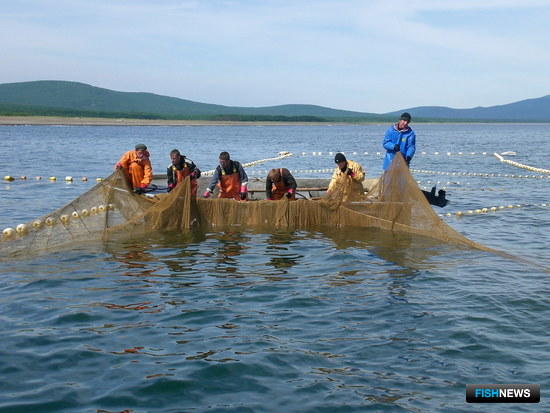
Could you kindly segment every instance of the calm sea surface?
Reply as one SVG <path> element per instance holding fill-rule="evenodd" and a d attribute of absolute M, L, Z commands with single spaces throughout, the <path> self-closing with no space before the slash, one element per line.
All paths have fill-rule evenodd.
<path fill-rule="evenodd" d="M 493 152 L 514 151 L 518 154 L 506 158 L 537 167 L 550 169 L 550 125 L 516 124 L 413 124 L 417 134 L 417 154 L 412 163 L 414 174 L 421 187 L 445 187 L 452 204 L 438 211 L 444 221 L 474 241 L 528 260 L 531 264 L 475 250 L 461 249 L 424 239 L 376 231 L 339 230 L 259 233 L 251 231 L 229 233 L 153 234 L 145 239 L 89 245 L 26 260 L 0 261 L 0 412 L 363 412 L 520 412 L 549 411 L 550 309 L 550 277 L 541 267 L 550 267 L 550 206 L 550 178 L 498 162 Z M 249 168 L 249 176 L 263 176 L 267 168 L 280 167 L 303 170 L 297 177 L 329 177 L 314 170 L 334 167 L 332 152 L 343 151 L 366 168 L 369 179 L 381 174 L 381 139 L 388 124 L 353 126 L 274 126 L 135 127 L 33 126 L 0 126 L 0 177 L 28 175 L 28 181 L 0 182 L 0 228 L 14 227 L 62 206 L 94 186 L 96 177 L 106 177 L 121 154 L 141 141 L 149 146 L 155 172 L 164 173 L 170 149 L 177 147 L 204 170 L 214 169 L 219 151 L 226 150 L 241 163 L 275 156 L 280 151 L 292 151 L 294 157 Z M 474 405 L 465 403 L 465 385 L 475 383 L 532 383 L 542 385 L 540 405 Z M 523 206 L 457 218 L 454 212 L 519 204 Z M 71 185 L 61 181 L 69 175 L 76 179 Z M 475 172 L 489 176 L 458 175 Z"/>

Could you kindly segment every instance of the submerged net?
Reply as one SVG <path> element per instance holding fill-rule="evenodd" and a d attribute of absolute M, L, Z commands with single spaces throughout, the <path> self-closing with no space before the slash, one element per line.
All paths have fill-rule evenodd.
<path fill-rule="evenodd" d="M 205 199 L 192 197 L 189 178 L 168 194 L 163 194 L 150 198 L 133 193 L 122 171 L 117 171 L 89 191 L 62 208 L 37 220 L 18 227 L 14 233 L 4 234 L 0 243 L 0 257 L 26 255 L 44 251 L 51 251 L 83 242 L 107 240 L 115 236 L 134 237 L 154 231 L 167 231 L 188 232 L 195 228 L 204 230 L 249 229 L 272 231 L 276 229 L 292 229 L 355 228 L 378 228 L 389 231 L 421 235 L 449 243 L 485 250 L 489 249 L 468 239 L 443 222 L 432 209 L 411 175 L 402 157 L 396 156 L 391 166 L 368 193 L 346 176 L 342 177 L 335 190 L 323 198 L 312 200 L 302 199 L 291 201 L 285 198 L 279 201 L 264 200 L 241 202 L 229 199 Z"/>

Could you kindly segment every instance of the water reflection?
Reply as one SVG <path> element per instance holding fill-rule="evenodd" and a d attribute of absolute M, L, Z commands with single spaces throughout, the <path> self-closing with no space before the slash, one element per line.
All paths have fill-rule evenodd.
<path fill-rule="evenodd" d="M 265 253 L 269 258 L 269 262 L 266 264 L 271 266 L 275 269 L 282 275 L 288 275 L 290 270 L 305 256 L 297 253 L 298 248 L 295 244 L 297 237 L 293 232 L 283 231 L 279 231 L 268 235 L 265 248 Z"/>
<path fill-rule="evenodd" d="M 239 274 L 239 257 L 244 254 L 248 248 L 248 244 L 250 240 L 248 235 L 242 232 L 225 232 L 212 235 L 212 238 L 218 241 L 218 243 L 213 254 L 213 258 L 216 263 L 215 267 L 216 271 L 227 276 L 241 278 L 245 277 L 241 274 Z"/>

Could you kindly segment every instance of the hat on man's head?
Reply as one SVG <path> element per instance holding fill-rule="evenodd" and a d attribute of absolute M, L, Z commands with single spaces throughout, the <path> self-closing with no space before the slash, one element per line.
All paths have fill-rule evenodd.
<path fill-rule="evenodd" d="M 346 158 L 344 154 L 340 153 L 337 153 L 335 156 L 334 161 L 335 159 L 335 163 L 346 162 Z"/>
<path fill-rule="evenodd" d="M 135 150 L 147 150 L 147 149 L 146 145 L 142 144 L 138 144 L 135 146 Z"/>
<path fill-rule="evenodd" d="M 400 120 L 404 120 L 408 122 L 412 121 L 411 120 L 411 115 L 407 112 L 405 112 L 401 114 L 400 119 Z"/>

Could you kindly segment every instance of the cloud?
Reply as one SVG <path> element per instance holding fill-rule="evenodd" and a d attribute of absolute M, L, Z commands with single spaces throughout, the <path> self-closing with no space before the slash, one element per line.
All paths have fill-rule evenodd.
<path fill-rule="evenodd" d="M 29 80 L 33 78 L 59 78 L 82 81 L 120 90 L 143 90 L 196 100 L 231 105 L 265 105 L 297 102 L 312 103 L 364 111 L 383 111 L 421 104 L 443 104 L 460 107 L 501 103 L 528 97 L 524 93 L 541 90 L 541 94 L 548 93 L 544 73 L 550 59 L 545 52 L 549 30 L 542 26 L 536 36 L 528 28 L 528 24 L 510 17 L 520 12 L 527 17 L 535 15 L 550 2 L 538 0 L 501 0 L 444 2 L 432 0 L 352 1 L 321 0 L 313 1 L 264 1 L 258 2 L 230 0 L 198 1 L 101 0 L 92 2 L 80 0 L 38 1 L 24 0 L 7 4 L 0 13 L 0 45 L 8 58 L 0 70 L 0 79 L 6 81 Z M 464 16 L 483 16 L 489 13 L 509 16 L 510 23 L 507 32 L 483 19 L 483 24 Z M 487 93 L 480 91 L 480 84 L 485 84 Z"/>

